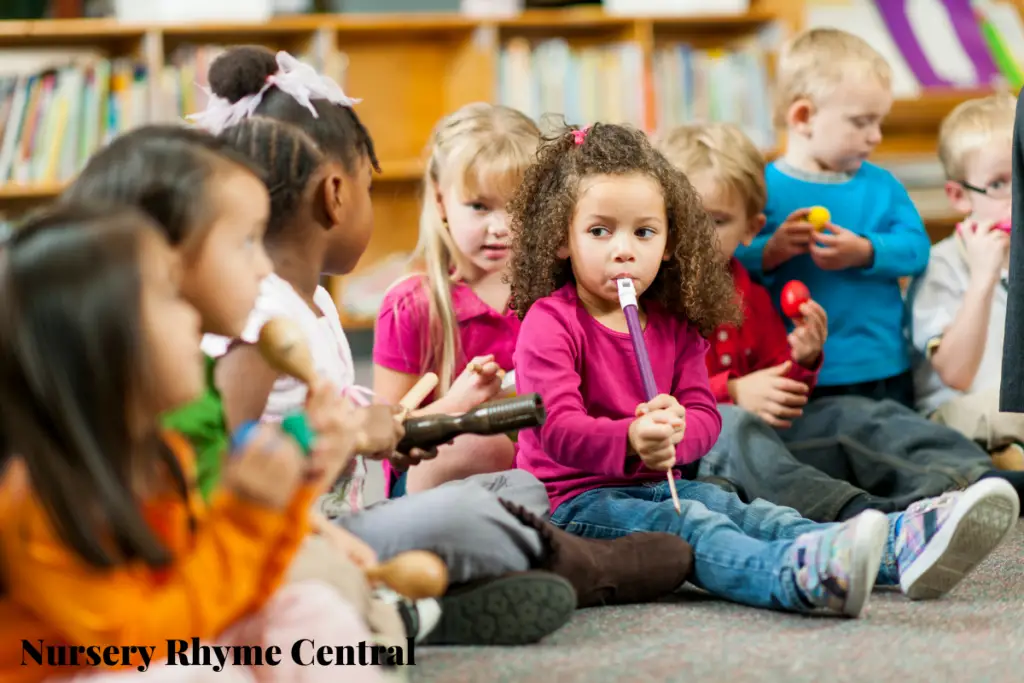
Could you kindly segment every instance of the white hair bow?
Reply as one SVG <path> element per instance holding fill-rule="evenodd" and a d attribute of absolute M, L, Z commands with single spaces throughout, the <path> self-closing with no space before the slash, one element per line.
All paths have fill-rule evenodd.
<path fill-rule="evenodd" d="M 250 117 L 261 102 L 266 91 L 274 86 L 291 96 L 310 111 L 314 118 L 318 118 L 318 113 L 311 100 L 324 99 L 336 105 L 350 107 L 362 101 L 348 97 L 334 80 L 318 73 L 309 65 L 301 62 L 287 52 L 279 51 L 276 56 L 278 71 L 267 77 L 265 84 L 258 92 L 244 97 L 233 103 L 206 90 L 209 97 L 207 108 L 202 112 L 191 114 L 187 118 L 214 134 L 218 134 L 225 129 Z"/>

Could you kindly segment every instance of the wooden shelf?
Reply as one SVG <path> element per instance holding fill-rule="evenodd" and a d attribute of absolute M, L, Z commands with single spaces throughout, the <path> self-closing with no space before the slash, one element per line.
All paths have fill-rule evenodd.
<path fill-rule="evenodd" d="M 897 100 L 882 126 L 887 129 L 918 129 L 923 127 L 932 132 L 937 131 L 939 124 L 956 106 L 967 100 L 990 95 L 994 92 L 990 89 L 956 89 L 952 90 L 925 90 L 918 98 Z"/>
<path fill-rule="evenodd" d="M 56 183 L 52 184 L 12 184 L 0 185 L 0 201 L 43 201 L 55 198 L 63 189 L 63 185 Z"/>
<path fill-rule="evenodd" d="M 0 184 L 0 202 L 7 202 L 11 201 L 26 202 L 44 201 L 56 198 L 63 190 L 66 184 L 60 183 L 30 184 L 15 184 Z M 382 173 L 374 175 L 374 181 L 415 182 L 422 180 L 424 168 L 424 163 L 418 159 L 408 159 L 407 160 L 385 161 L 381 162 Z"/>
<path fill-rule="evenodd" d="M 347 331 L 364 330 L 373 330 L 376 320 L 374 317 L 360 316 L 354 316 L 342 311 L 340 313 L 341 326 Z"/>
<path fill-rule="evenodd" d="M 422 180 L 425 168 L 424 160 L 419 159 L 406 159 L 408 160 L 384 161 L 380 161 L 381 173 L 374 175 L 374 181 L 417 181 Z"/>

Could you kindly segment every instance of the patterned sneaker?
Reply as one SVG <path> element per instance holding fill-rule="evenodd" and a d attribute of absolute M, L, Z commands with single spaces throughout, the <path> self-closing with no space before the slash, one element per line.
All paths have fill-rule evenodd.
<path fill-rule="evenodd" d="M 877 510 L 868 510 L 846 522 L 823 531 L 804 534 L 796 539 L 794 546 L 796 572 L 795 581 L 801 595 L 811 607 L 822 608 L 852 617 L 858 617 L 867 603 L 877 577 L 881 559 L 888 535 L 888 518 Z"/>
<path fill-rule="evenodd" d="M 1014 488 L 1003 479 L 985 478 L 964 490 L 951 492 L 912 504 L 897 521 L 896 554 L 902 591 L 911 599 L 932 599 L 946 594 L 1003 541 L 1015 524 L 1020 510 L 1020 501 Z"/>

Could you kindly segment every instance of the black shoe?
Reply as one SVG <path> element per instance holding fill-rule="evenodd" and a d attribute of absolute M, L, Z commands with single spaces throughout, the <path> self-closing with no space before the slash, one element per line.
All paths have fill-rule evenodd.
<path fill-rule="evenodd" d="M 446 595 L 441 598 L 441 619 L 424 641 L 424 645 L 522 645 L 534 643 L 557 630 L 570 619 L 576 607 L 576 594 L 568 580 L 551 573 L 542 571 L 527 571 L 451 587 Z"/>

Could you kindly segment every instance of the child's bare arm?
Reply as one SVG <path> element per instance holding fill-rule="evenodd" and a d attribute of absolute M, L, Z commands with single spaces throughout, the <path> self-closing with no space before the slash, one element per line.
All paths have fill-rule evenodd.
<path fill-rule="evenodd" d="M 976 279 L 970 285 L 952 322 L 938 341 L 931 355 L 931 363 L 944 384 L 959 391 L 967 391 L 972 385 L 984 354 L 995 283 Z"/>
<path fill-rule="evenodd" d="M 228 430 L 233 431 L 246 422 L 259 420 L 265 409 L 267 402 L 279 373 L 267 364 L 256 347 L 248 344 L 238 344 L 217 362 L 215 373 L 215 383 L 221 394 Z"/>

